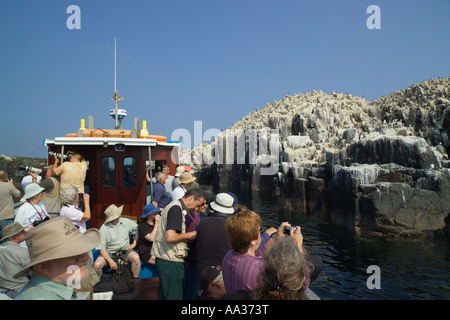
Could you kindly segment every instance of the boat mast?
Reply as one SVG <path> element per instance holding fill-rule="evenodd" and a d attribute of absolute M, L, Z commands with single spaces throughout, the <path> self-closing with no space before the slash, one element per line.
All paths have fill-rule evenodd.
<path fill-rule="evenodd" d="M 114 88 L 115 92 L 117 92 L 116 83 L 117 68 L 116 49 L 116 36 L 115 38 L 115 45 L 114 64 Z"/>
<path fill-rule="evenodd" d="M 117 73 L 117 68 L 116 49 L 116 38 L 115 36 L 115 41 L 114 66 L 114 88 L 115 94 L 113 97 L 113 98 L 115 101 L 115 129 L 119 129 L 118 122 L 118 103 L 117 99 L 114 99 L 118 93 L 117 92 L 117 88 L 116 83 L 117 83 L 116 79 Z"/>
<path fill-rule="evenodd" d="M 118 109 L 118 104 L 124 99 L 118 94 L 117 87 L 117 57 L 116 42 L 116 38 L 115 36 L 115 40 L 114 61 L 114 90 L 115 92 L 112 98 L 113 101 L 115 101 L 115 110 L 110 110 L 110 114 L 115 120 L 115 127 L 116 131 L 117 129 L 121 130 L 122 128 L 122 120 L 127 114 L 126 115 L 126 110 L 122 109 Z"/>

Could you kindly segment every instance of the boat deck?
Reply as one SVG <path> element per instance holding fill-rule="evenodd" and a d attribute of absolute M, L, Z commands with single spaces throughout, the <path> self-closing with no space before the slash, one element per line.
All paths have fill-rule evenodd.
<path fill-rule="evenodd" d="M 129 281 L 135 284 L 135 286 L 139 288 L 140 294 L 140 300 L 158 300 L 159 277 L 152 277 L 154 278 L 138 279 L 130 279 Z"/>

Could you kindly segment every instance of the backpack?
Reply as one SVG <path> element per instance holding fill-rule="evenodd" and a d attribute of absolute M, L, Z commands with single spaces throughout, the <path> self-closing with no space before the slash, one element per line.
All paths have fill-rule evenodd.
<path fill-rule="evenodd" d="M 139 293 L 139 289 L 135 285 L 135 284 L 127 280 L 131 277 L 131 271 L 128 265 L 124 265 L 120 267 L 116 271 L 112 271 L 111 275 L 103 277 L 93 288 L 93 293 L 106 292 L 113 292 L 112 300 L 135 300 L 140 298 Z"/>

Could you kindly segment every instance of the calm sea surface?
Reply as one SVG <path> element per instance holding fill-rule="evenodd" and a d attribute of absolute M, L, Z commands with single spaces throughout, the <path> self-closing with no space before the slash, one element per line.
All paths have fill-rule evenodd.
<path fill-rule="evenodd" d="M 429 241 L 397 241 L 374 238 L 357 237 L 347 234 L 345 229 L 326 223 L 308 221 L 306 217 L 285 212 L 280 207 L 277 199 L 268 194 L 243 194 L 235 190 L 230 190 L 237 195 L 240 202 L 259 214 L 262 218 L 264 227 L 278 227 L 282 221 L 287 221 L 292 224 L 301 226 L 304 239 L 304 245 L 310 253 L 321 258 L 323 264 L 321 273 L 318 277 L 310 286 L 313 291 L 323 299 L 338 299 L 342 300 L 361 299 L 383 300 L 387 299 L 406 300 L 422 299 L 429 300 L 439 300 L 450 299 L 450 241 L 433 242 Z M 374 272 L 367 273 L 367 268 L 371 265 L 377 265 L 381 272 L 381 288 L 369 290 L 367 286 L 367 280 Z"/>

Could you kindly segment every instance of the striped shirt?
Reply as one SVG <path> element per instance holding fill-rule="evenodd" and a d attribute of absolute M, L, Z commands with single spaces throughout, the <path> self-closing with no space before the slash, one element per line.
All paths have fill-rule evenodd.
<path fill-rule="evenodd" d="M 227 292 L 234 290 L 253 290 L 258 286 L 260 273 L 264 270 L 264 265 L 262 257 L 262 252 L 265 250 L 258 250 L 255 256 L 245 253 L 245 254 L 230 250 L 225 256 L 222 263 L 222 272 L 225 288 Z"/>

